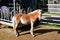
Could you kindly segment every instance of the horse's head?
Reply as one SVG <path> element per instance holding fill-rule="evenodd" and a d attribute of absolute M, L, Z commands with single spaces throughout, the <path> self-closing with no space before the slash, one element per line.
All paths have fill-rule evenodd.
<path fill-rule="evenodd" d="M 41 17 L 41 13 L 43 11 L 39 9 L 37 10 L 38 14 L 38 18 L 40 21 Z"/>
<path fill-rule="evenodd" d="M 40 20 L 41 18 L 41 14 L 42 10 L 38 9 L 34 11 L 29 13 L 30 16 L 30 14 L 33 15 Z"/>

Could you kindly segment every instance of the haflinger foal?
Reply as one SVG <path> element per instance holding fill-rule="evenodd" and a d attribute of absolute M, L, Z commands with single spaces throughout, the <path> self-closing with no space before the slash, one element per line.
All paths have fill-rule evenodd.
<path fill-rule="evenodd" d="M 41 11 L 43 10 L 38 9 L 34 11 L 27 14 L 15 14 L 17 15 L 13 16 L 12 21 L 13 29 L 16 36 L 18 36 L 18 32 L 17 28 L 19 23 L 21 23 L 25 25 L 31 24 L 31 27 L 30 32 L 33 37 L 34 37 L 33 32 L 33 25 L 34 23 L 37 19 L 37 17 L 40 21 L 41 15 Z"/>

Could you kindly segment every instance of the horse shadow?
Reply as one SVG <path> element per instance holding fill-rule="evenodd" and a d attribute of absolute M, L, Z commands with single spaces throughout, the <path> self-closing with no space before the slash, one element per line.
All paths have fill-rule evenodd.
<path fill-rule="evenodd" d="M 60 34 L 60 29 L 41 29 L 34 31 L 34 33 L 36 36 L 48 33 L 52 32 L 57 31 L 57 34 Z"/>
<path fill-rule="evenodd" d="M 60 34 L 60 29 L 39 29 L 35 28 L 33 28 L 38 30 L 33 31 L 33 32 L 35 36 L 41 35 L 52 32 L 57 31 L 57 34 Z M 24 32 L 26 33 L 23 33 L 19 36 L 23 35 L 30 34 L 30 31 L 27 30 L 31 30 L 30 29 L 30 28 L 26 26 L 26 27 L 19 28 L 21 29 L 21 32 L 18 33 Z M 29 31 L 27 32 L 25 31 Z"/>

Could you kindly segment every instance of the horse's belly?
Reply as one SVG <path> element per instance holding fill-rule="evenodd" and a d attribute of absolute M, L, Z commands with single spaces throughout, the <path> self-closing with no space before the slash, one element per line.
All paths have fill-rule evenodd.
<path fill-rule="evenodd" d="M 22 25 L 23 24 L 26 24 L 27 22 L 23 20 L 21 20 Z"/>
<path fill-rule="evenodd" d="M 21 18 L 21 23 L 24 24 L 29 24 L 30 22 L 31 21 L 25 20 Z"/>

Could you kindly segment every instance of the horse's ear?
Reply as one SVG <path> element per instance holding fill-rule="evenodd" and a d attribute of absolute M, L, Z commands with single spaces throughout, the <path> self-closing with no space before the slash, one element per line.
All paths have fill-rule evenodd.
<path fill-rule="evenodd" d="M 42 12 L 42 10 L 38 10 L 41 12 Z"/>
<path fill-rule="evenodd" d="M 40 11 L 42 11 L 41 9 Z"/>

